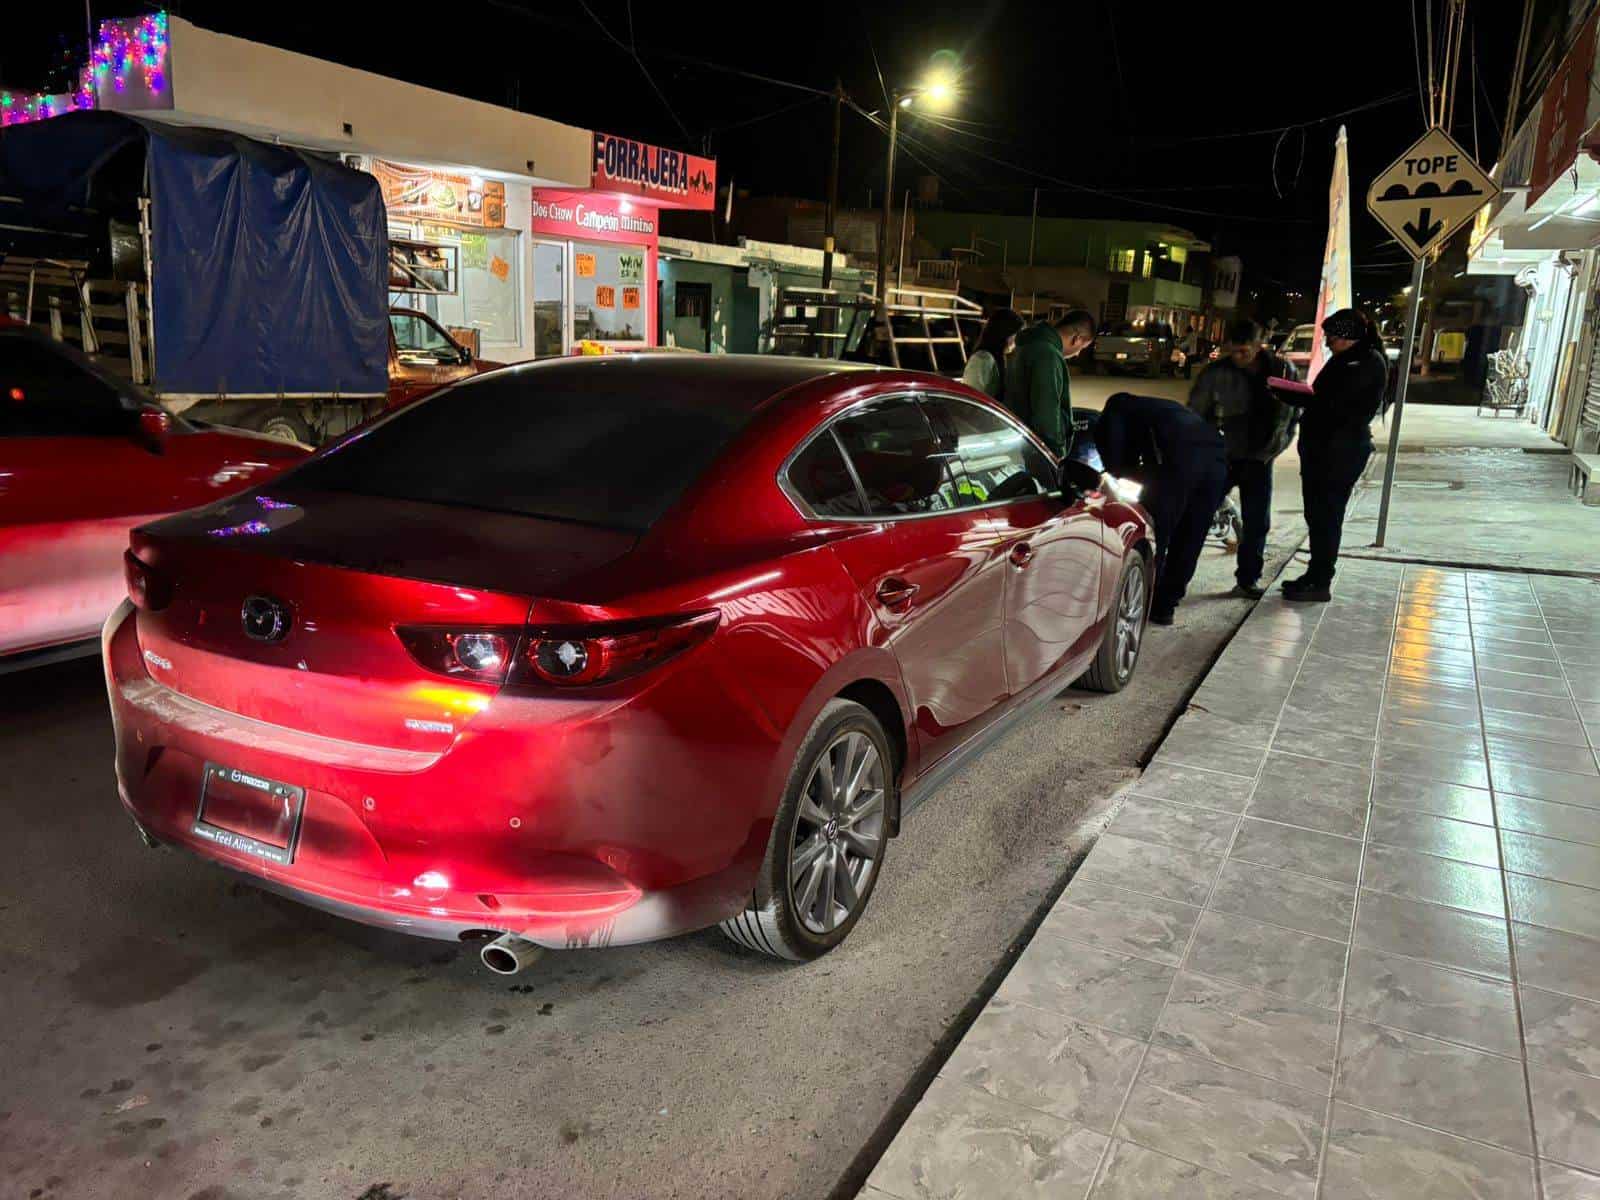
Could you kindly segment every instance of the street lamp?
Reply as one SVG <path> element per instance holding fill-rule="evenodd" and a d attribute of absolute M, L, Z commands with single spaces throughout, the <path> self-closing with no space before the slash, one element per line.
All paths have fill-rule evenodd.
<path fill-rule="evenodd" d="M 887 256 L 888 234 L 893 191 L 899 112 L 920 100 L 928 107 L 936 110 L 947 105 L 954 95 L 954 80 L 948 73 L 938 73 L 912 88 L 894 90 L 891 96 L 885 183 L 879 226 L 876 285 L 878 318 L 887 320 Z"/>

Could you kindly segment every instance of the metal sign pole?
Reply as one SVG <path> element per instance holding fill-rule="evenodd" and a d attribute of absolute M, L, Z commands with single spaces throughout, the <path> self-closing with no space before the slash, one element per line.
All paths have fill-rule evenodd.
<path fill-rule="evenodd" d="M 1378 522 L 1373 547 L 1380 548 L 1384 547 L 1392 491 L 1399 448 L 1401 425 L 1417 331 L 1418 319 L 1422 302 L 1422 292 L 1426 260 L 1425 256 L 1417 258 L 1412 279 L 1410 309 L 1401 358 L 1401 366 L 1391 423 Z"/>

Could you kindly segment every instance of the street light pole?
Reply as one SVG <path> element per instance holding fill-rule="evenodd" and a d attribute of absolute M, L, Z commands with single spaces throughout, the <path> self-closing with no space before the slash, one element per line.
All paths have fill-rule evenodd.
<path fill-rule="evenodd" d="M 837 211 L 837 197 L 841 134 L 841 112 L 844 95 L 841 82 L 836 81 L 833 101 L 833 135 L 828 180 L 823 243 L 824 257 L 820 287 L 825 290 L 831 288 Z"/>
<path fill-rule="evenodd" d="M 901 106 L 902 94 L 897 88 L 891 95 L 885 181 L 880 214 L 876 284 L 878 314 L 881 319 L 887 316 L 887 255 L 888 235 L 893 189 L 898 126 L 898 114 Z"/>

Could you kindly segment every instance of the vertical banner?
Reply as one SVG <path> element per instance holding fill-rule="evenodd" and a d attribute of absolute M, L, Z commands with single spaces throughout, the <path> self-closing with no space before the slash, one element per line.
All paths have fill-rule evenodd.
<path fill-rule="evenodd" d="M 1332 312 L 1353 306 L 1347 143 L 1346 130 L 1342 125 L 1337 136 L 1329 200 L 1329 223 L 1315 320 L 1316 332 L 1307 381 L 1316 379 L 1328 355 L 1320 333 L 1322 320 Z"/>

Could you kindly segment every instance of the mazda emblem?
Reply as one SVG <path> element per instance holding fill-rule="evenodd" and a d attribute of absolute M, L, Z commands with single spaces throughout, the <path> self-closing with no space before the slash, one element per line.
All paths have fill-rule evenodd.
<path fill-rule="evenodd" d="M 288 604 L 268 596 L 252 595 L 244 601 L 241 612 L 241 619 L 244 633 L 251 639 L 266 642 L 279 642 L 288 634 L 292 621 L 292 611 Z"/>

